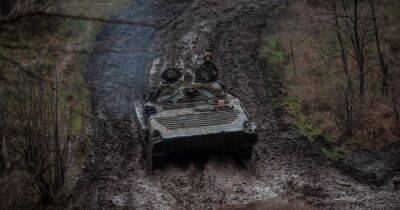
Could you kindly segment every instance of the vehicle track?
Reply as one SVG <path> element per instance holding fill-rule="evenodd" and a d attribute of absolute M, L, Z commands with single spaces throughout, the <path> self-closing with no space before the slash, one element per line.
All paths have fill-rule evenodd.
<path fill-rule="evenodd" d="M 261 43 L 263 35 L 267 35 L 271 17 L 269 12 L 276 1 L 244 0 L 211 0 L 207 1 L 171 0 L 161 1 L 140 1 L 139 7 L 128 10 L 122 17 L 133 19 L 138 18 L 157 18 L 174 20 L 156 32 L 153 28 L 125 26 L 106 26 L 96 42 L 100 45 L 112 48 L 130 48 L 153 49 L 129 54 L 109 54 L 93 55 L 88 70 L 87 80 L 92 94 L 92 109 L 94 114 L 92 143 L 87 164 L 72 195 L 70 207 L 91 208 L 144 208 L 148 209 L 171 208 L 215 208 L 222 204 L 242 204 L 272 198 L 297 198 L 317 206 L 340 208 L 366 208 L 399 207 L 399 195 L 386 188 L 376 189 L 358 182 L 343 174 L 328 162 L 309 141 L 282 123 L 273 110 L 271 90 L 276 87 L 272 84 L 266 63 L 259 59 L 257 50 Z M 166 67 L 194 68 L 200 61 L 200 54 L 207 50 L 211 51 L 221 72 L 220 78 L 223 84 L 243 102 L 259 126 L 259 140 L 255 146 L 252 160 L 245 164 L 236 162 L 231 157 L 216 157 L 206 160 L 192 162 L 169 163 L 164 167 L 151 172 L 146 171 L 142 155 L 142 149 L 133 118 L 133 102 L 136 95 L 141 93 L 146 84 L 147 76 L 152 80 Z"/>

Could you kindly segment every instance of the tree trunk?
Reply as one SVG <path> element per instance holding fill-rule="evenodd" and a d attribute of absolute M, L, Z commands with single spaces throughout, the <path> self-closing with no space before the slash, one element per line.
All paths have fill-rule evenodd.
<path fill-rule="evenodd" d="M 354 22 L 353 26 L 354 38 L 354 43 L 353 43 L 356 56 L 357 64 L 359 72 L 359 93 L 362 100 L 364 101 L 365 97 L 365 76 L 364 65 L 365 61 L 364 57 L 363 46 L 362 48 L 363 43 L 361 43 L 360 37 L 359 26 L 358 5 L 359 1 L 357 0 L 353 0 L 354 4 L 353 6 L 354 14 L 353 20 Z"/>
<path fill-rule="evenodd" d="M 396 124 L 398 125 L 400 124 L 400 120 L 398 108 L 398 103 L 397 94 L 393 87 L 392 89 L 392 98 L 391 96 L 392 101 L 393 111 L 395 116 Z"/>
<path fill-rule="evenodd" d="M 345 112 L 346 122 L 346 130 L 345 132 L 347 137 L 352 137 L 353 133 L 353 86 L 352 82 L 351 75 L 348 65 L 348 60 L 345 48 L 343 37 L 339 29 L 340 29 L 339 17 L 337 13 L 337 10 L 335 2 L 332 6 L 334 11 L 334 22 L 336 29 L 337 27 L 336 34 L 339 44 L 340 52 L 340 56 L 342 63 L 343 67 L 343 71 L 346 77 L 347 93 L 345 93 L 346 101 L 346 108 Z"/>
<path fill-rule="evenodd" d="M 36 180 L 37 185 L 39 190 L 40 196 L 40 200 L 42 205 L 46 207 L 55 204 L 55 200 L 53 197 L 51 190 L 51 188 L 48 183 L 44 180 L 44 176 L 42 175 L 37 175 Z"/>
<path fill-rule="evenodd" d="M 6 140 L 4 134 L 4 132 L 2 136 L 1 148 L 0 163 L 1 169 L 0 173 L 8 170 L 10 165 L 8 161 L 8 152 L 6 146 Z"/>
<path fill-rule="evenodd" d="M 373 0 L 369 0 L 369 2 L 371 13 L 374 29 L 375 38 L 376 48 L 377 46 L 377 51 L 380 63 L 380 66 L 382 74 L 382 78 L 381 89 L 382 95 L 388 95 L 389 84 L 388 83 L 388 68 L 386 64 L 385 59 L 382 52 L 381 48 L 380 39 L 377 23 L 374 2 Z"/>
<path fill-rule="evenodd" d="M 0 133 L 1 140 L 0 149 L 0 173 L 9 169 L 10 165 L 8 158 L 8 154 L 6 142 L 6 127 L 7 123 L 6 114 L 6 105 L 5 98 L 2 98 L 0 95 L 0 119 L 1 117 L 0 126 Z"/>
<path fill-rule="evenodd" d="M 359 94 L 363 103 L 365 100 L 365 67 L 364 46 L 364 42 L 362 38 L 360 38 L 360 31 L 359 24 L 360 18 L 358 12 L 359 0 L 353 0 L 353 13 L 350 21 L 349 22 L 350 16 L 347 10 L 346 2 L 345 0 L 341 0 L 341 5 L 346 17 L 345 21 L 347 29 L 347 33 L 351 42 L 355 56 L 357 64 L 358 71 L 359 89 Z"/>
<path fill-rule="evenodd" d="M 292 40 L 290 40 L 291 55 L 293 68 L 294 72 L 297 72 L 295 60 L 295 56 L 293 46 Z"/>

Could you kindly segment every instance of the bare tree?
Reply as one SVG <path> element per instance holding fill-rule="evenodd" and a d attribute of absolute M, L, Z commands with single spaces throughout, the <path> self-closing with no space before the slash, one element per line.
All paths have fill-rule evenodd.
<path fill-rule="evenodd" d="M 67 139 L 62 139 L 58 133 L 59 125 L 57 110 L 58 103 L 56 93 L 52 92 L 49 88 L 43 89 L 43 82 L 35 80 L 24 75 L 19 76 L 24 81 L 20 85 L 22 90 L 24 90 L 24 96 L 18 100 L 18 104 L 14 109 L 14 114 L 6 119 L 11 123 L 9 129 L 11 134 L 8 142 L 11 146 L 13 151 L 19 156 L 15 157 L 21 161 L 20 169 L 26 171 L 33 179 L 39 191 L 41 203 L 44 205 L 56 204 L 64 199 L 62 190 L 65 183 L 66 158 L 67 146 Z"/>
<path fill-rule="evenodd" d="M 377 20 L 376 16 L 374 0 L 368 0 L 369 3 L 371 15 L 373 26 L 375 38 L 375 42 L 377 50 L 380 66 L 381 71 L 382 73 L 381 92 L 384 95 L 388 95 L 389 90 L 389 86 L 388 79 L 389 78 L 388 71 L 388 67 L 385 60 L 384 56 L 382 52 L 380 40 L 380 36 L 378 28 Z"/>
<path fill-rule="evenodd" d="M 91 49 L 72 49 L 67 52 L 62 46 L 51 46 L 45 47 L 37 46 L 25 40 L 30 37 L 24 29 L 27 25 L 34 28 L 44 19 L 49 20 L 82 20 L 110 24 L 137 25 L 149 27 L 161 27 L 169 23 L 156 20 L 150 21 L 135 21 L 120 19 L 112 19 L 82 15 L 75 15 L 62 13 L 55 9 L 59 0 L 18 0 L 7 2 L 7 10 L 2 8 L 0 13 L 0 142 L 1 151 L 0 156 L 0 163 L 1 169 L 6 168 L 8 161 L 6 149 L 9 149 L 16 164 L 15 169 L 27 172 L 38 189 L 40 200 L 43 205 L 57 204 L 65 199 L 65 188 L 68 153 L 69 136 L 65 136 L 62 128 L 72 125 L 62 117 L 69 111 L 61 103 L 63 99 L 60 93 L 63 87 L 60 73 L 51 68 L 44 72 L 45 67 L 41 65 L 42 57 L 60 56 L 64 53 L 78 53 L 82 54 L 112 52 L 120 53 L 120 50 L 99 48 Z M 28 64 L 18 56 L 22 52 L 28 57 L 30 64 Z M 2 7 L 5 0 L 0 0 Z M 7 104 L 2 102 L 8 100 Z"/>
<path fill-rule="evenodd" d="M 345 47 L 345 43 L 342 34 L 342 28 L 339 21 L 339 15 L 336 2 L 333 1 L 330 6 L 333 11 L 335 31 L 337 40 L 339 44 L 339 48 L 340 56 L 342 64 L 342 70 L 345 76 L 346 84 L 346 88 L 344 92 L 345 98 L 345 136 L 351 137 L 353 134 L 354 125 L 353 120 L 353 83 L 351 74 L 348 63 L 348 58 L 347 54 Z"/>
<path fill-rule="evenodd" d="M 365 98 L 365 73 L 366 75 L 365 66 L 365 43 L 366 35 L 361 29 L 361 25 L 362 19 L 359 13 L 359 0 L 352 0 L 352 3 L 350 5 L 350 9 L 352 9 L 352 14 L 348 11 L 349 4 L 345 0 L 341 0 L 341 4 L 344 14 L 339 17 L 344 19 L 346 27 L 346 35 L 349 39 L 352 45 L 355 59 L 357 63 L 358 72 L 359 88 L 359 94 L 362 100 L 366 99 Z"/>
<path fill-rule="evenodd" d="M 0 148 L 0 174 L 5 171 L 9 169 L 8 150 L 7 151 L 6 138 L 6 129 L 7 131 L 6 125 L 7 127 L 6 116 L 7 113 L 6 108 L 6 102 L 4 96 L 3 98 L 1 93 L 0 98 L 0 141 L 1 139 Z"/>
<path fill-rule="evenodd" d="M 395 117 L 395 121 L 398 126 L 400 126 L 400 122 L 399 105 L 400 107 L 399 100 L 399 95 L 398 97 L 399 91 L 400 86 L 398 82 L 399 80 L 400 82 L 400 76 L 398 72 L 394 72 L 393 77 L 391 80 L 388 80 L 392 83 L 390 84 L 391 90 L 391 99 L 393 111 L 393 113 Z"/>

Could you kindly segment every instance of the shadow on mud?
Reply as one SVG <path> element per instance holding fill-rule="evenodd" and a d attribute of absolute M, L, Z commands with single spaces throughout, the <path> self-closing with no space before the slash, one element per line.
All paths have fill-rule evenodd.
<path fill-rule="evenodd" d="M 223 163 L 227 164 L 227 163 L 235 165 L 235 167 L 244 169 L 247 168 L 247 164 L 250 160 L 246 158 L 242 158 L 234 156 L 227 154 L 219 154 L 215 153 L 203 154 L 194 153 L 190 154 L 170 156 L 159 162 L 153 166 L 153 170 L 162 170 L 166 168 L 174 166 L 183 169 L 189 168 L 193 166 L 197 168 L 201 168 L 206 166 L 211 160 L 218 163 Z"/>

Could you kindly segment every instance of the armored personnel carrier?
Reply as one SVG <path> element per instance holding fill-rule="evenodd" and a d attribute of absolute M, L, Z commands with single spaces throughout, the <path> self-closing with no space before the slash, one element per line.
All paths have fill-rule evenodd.
<path fill-rule="evenodd" d="M 141 136 L 143 138 L 144 148 L 147 164 L 151 168 L 169 157 L 180 157 L 185 158 L 189 155 L 204 155 L 217 154 L 232 155 L 239 158 L 250 158 L 252 151 L 252 147 L 257 139 L 256 125 L 250 119 L 249 115 L 243 107 L 238 99 L 223 89 L 218 81 L 212 81 L 205 83 L 194 83 L 191 78 L 186 78 L 182 79 L 182 75 L 178 69 L 168 69 L 163 73 L 168 78 L 162 82 L 151 90 L 144 101 L 137 101 L 135 104 L 135 110 Z"/>

